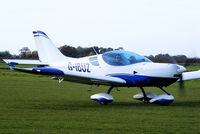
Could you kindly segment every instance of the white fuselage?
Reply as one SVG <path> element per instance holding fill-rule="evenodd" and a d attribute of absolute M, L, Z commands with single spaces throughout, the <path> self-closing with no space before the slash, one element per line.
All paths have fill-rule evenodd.
<path fill-rule="evenodd" d="M 54 63 L 49 65 L 50 67 L 54 67 L 59 68 L 66 71 L 76 72 L 83 73 L 87 73 L 91 74 L 104 76 L 112 74 L 130 74 L 134 75 L 133 71 L 137 72 L 137 75 L 142 75 L 156 77 L 170 78 L 174 77 L 174 75 L 178 73 L 178 69 L 177 65 L 173 64 L 166 63 L 162 63 L 144 62 L 138 63 L 130 65 L 122 66 L 113 66 L 109 65 L 103 61 L 102 56 L 103 55 L 96 55 L 94 56 L 90 56 L 82 58 L 68 58 L 65 60 L 59 63 L 60 62 L 54 62 Z M 98 66 L 92 65 L 90 61 L 88 59 L 92 57 L 97 57 L 99 64 Z"/>
<path fill-rule="evenodd" d="M 100 55 L 90 56 L 82 58 L 70 58 L 66 57 L 66 59 L 62 61 L 55 62 L 51 64 L 50 63 L 50 67 L 58 68 L 67 72 L 75 72 L 79 74 L 90 74 L 96 76 L 110 76 L 122 78 L 125 76 L 131 76 L 131 78 L 127 78 L 133 80 L 134 80 L 135 76 L 155 78 L 172 79 L 176 78 L 172 82 L 175 82 L 178 78 L 174 76 L 180 73 L 179 72 L 180 67 L 179 67 L 175 64 L 162 63 L 144 62 L 137 63 L 129 65 L 121 66 L 113 66 L 108 64 L 103 60 L 102 55 L 101 53 Z M 94 62 L 90 60 L 91 58 L 96 59 L 98 59 Z M 137 86 L 138 85 L 134 83 L 136 82 L 131 82 L 130 85 L 132 84 Z M 151 84 L 147 84 L 147 86 L 151 86 L 151 85 Z M 154 86 L 154 84 L 153 83 L 152 86 Z M 172 83 L 171 81 L 170 84 Z"/>

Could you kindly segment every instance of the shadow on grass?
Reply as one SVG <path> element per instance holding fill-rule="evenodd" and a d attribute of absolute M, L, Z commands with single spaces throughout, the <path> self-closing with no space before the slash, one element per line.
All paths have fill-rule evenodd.
<path fill-rule="evenodd" d="M 199 101 L 181 102 L 175 102 L 168 106 L 163 106 L 156 104 L 150 104 L 139 102 L 114 102 L 110 104 L 106 105 L 101 105 L 97 103 L 89 101 L 70 101 L 63 103 L 65 102 L 59 103 L 60 102 L 54 103 L 56 102 L 50 103 L 44 103 L 40 102 L 38 103 L 26 104 L 22 106 L 16 106 L 17 108 L 30 109 L 50 110 L 75 110 L 82 109 L 86 110 L 97 109 L 121 109 L 138 108 L 168 108 L 183 107 L 187 108 L 198 107 L 200 106 L 200 102 Z"/>
<path fill-rule="evenodd" d="M 175 102 L 170 106 L 177 107 L 200 107 L 200 101 L 183 101 L 179 102 Z"/>

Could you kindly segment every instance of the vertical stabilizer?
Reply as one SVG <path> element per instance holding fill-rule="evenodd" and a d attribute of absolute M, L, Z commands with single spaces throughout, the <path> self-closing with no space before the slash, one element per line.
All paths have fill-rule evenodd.
<path fill-rule="evenodd" d="M 35 42 L 37 47 L 39 59 L 43 62 L 50 64 L 55 64 L 61 61 L 66 59 L 66 58 L 58 49 L 44 32 L 40 31 L 33 31 L 34 39 L 35 37 Z"/>

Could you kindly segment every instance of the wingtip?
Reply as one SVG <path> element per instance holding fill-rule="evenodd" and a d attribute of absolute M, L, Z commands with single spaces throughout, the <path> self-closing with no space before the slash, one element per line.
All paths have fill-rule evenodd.
<path fill-rule="evenodd" d="M 15 62 L 10 62 L 8 63 L 9 67 L 14 68 L 12 67 L 16 67 L 14 66 L 19 64 Z"/>

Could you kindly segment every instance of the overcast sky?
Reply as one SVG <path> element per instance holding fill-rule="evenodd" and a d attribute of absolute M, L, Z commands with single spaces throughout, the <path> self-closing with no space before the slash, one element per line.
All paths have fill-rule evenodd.
<path fill-rule="evenodd" d="M 13 54 L 18 54 L 20 48 L 27 46 L 32 50 L 36 50 L 32 33 L 33 30 L 43 30 L 53 41 L 57 47 L 67 44 L 75 47 L 79 46 L 86 47 L 94 46 L 111 47 L 115 48 L 122 47 L 126 50 L 135 52 L 144 55 L 155 55 L 161 53 L 168 53 L 172 55 L 184 54 L 191 57 L 200 57 L 200 0 L 31 0 L 2 0 L 0 6 L 0 51 L 8 50 Z"/>

